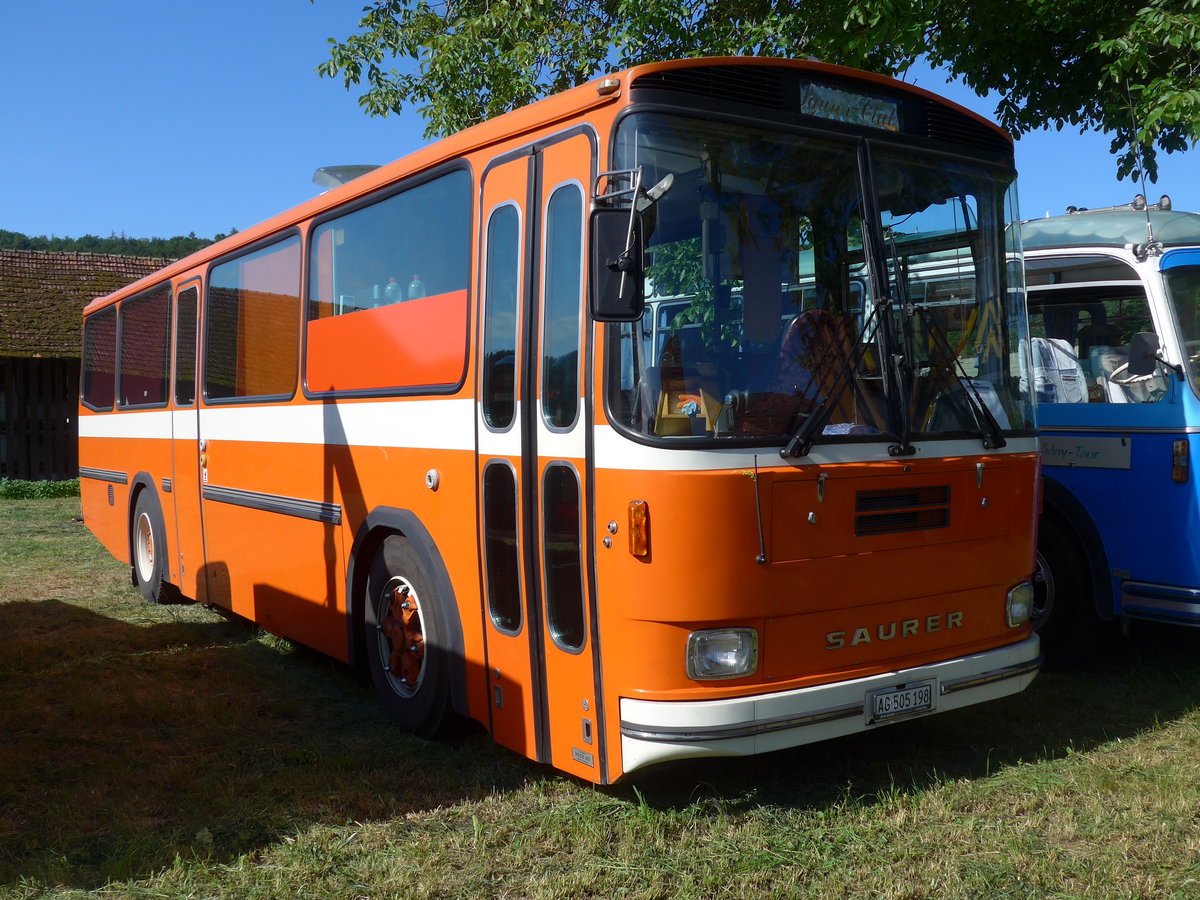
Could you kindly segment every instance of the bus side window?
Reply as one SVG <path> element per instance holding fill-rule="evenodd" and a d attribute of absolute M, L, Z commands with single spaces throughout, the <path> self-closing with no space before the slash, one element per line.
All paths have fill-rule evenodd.
<path fill-rule="evenodd" d="M 167 401 L 170 368 L 171 292 L 169 285 L 162 285 L 147 294 L 124 301 L 119 309 L 120 357 L 118 390 L 120 408 L 165 405 Z"/>
<path fill-rule="evenodd" d="M 112 410 L 115 394 L 117 311 L 114 306 L 88 316 L 84 328 L 84 341 L 82 375 L 82 400 L 87 407 L 94 410 Z"/>
<path fill-rule="evenodd" d="M 466 290 L 468 277 L 470 176 L 461 168 L 400 191 L 318 225 L 314 232 L 309 288 L 309 321 L 343 315 Z"/>
<path fill-rule="evenodd" d="M 195 377 L 198 289 L 190 286 L 179 294 L 177 302 L 175 385 L 175 402 L 177 406 L 184 407 L 191 406 L 195 399 Z"/>
<path fill-rule="evenodd" d="M 519 320 L 518 297 L 520 278 L 520 214 L 514 205 L 505 205 L 494 211 L 488 223 L 485 257 L 484 321 L 482 373 L 482 414 L 488 426 L 496 431 L 511 428 L 515 414 L 516 356 Z"/>
<path fill-rule="evenodd" d="M 304 383 L 308 392 L 387 391 L 409 389 L 443 390 L 460 382 L 466 370 L 471 198 L 471 179 L 465 169 L 456 169 L 402 190 L 383 192 L 380 198 L 320 223 L 313 230 L 309 262 Z"/>
<path fill-rule="evenodd" d="M 227 399 L 251 396 L 291 397 L 295 390 L 299 352 L 299 287 L 301 268 L 299 236 L 289 238 L 213 267 L 207 297 L 204 386 L 206 399 Z"/>
<path fill-rule="evenodd" d="M 569 429 L 577 419 L 579 406 L 580 318 L 582 303 L 582 239 L 583 197 L 578 185 L 569 184 L 555 191 L 547 205 L 544 324 L 541 395 L 542 413 L 549 427 Z"/>

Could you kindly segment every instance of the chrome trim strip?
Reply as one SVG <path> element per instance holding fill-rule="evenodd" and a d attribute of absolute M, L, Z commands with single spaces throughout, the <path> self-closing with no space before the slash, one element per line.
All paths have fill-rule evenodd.
<path fill-rule="evenodd" d="M 232 488 L 206 485 L 203 489 L 203 498 L 210 501 L 234 505 L 257 510 L 302 518 L 336 525 L 341 523 L 342 511 L 340 505 Z"/>
<path fill-rule="evenodd" d="M 172 479 L 164 477 L 161 483 L 163 493 L 171 493 L 173 489 L 173 484 Z"/>
<path fill-rule="evenodd" d="M 1126 582 L 1122 585 L 1120 613 L 1131 618 L 1170 623 L 1187 627 L 1200 627 L 1200 589 L 1140 582 Z"/>
<path fill-rule="evenodd" d="M 942 682 L 940 686 L 940 694 L 945 695 L 972 688 L 1037 672 L 1041 668 L 1044 658 L 1040 653 L 1037 658 L 1031 661 L 959 679 Z"/>
<path fill-rule="evenodd" d="M 1200 613 L 1173 610 L 1168 607 L 1161 608 L 1129 606 L 1121 610 L 1122 615 L 1128 618 L 1169 624 L 1181 627 L 1195 628 L 1200 626 Z"/>
<path fill-rule="evenodd" d="M 128 474 L 117 470 L 109 470 L 83 466 L 79 466 L 79 477 L 89 479 L 125 485 L 128 484 Z"/>
<path fill-rule="evenodd" d="M 645 727 L 622 721 L 621 726 L 622 736 L 648 741 L 671 742 L 685 741 L 690 742 L 722 740 L 765 734 L 844 718 L 862 717 L 865 708 L 863 702 L 830 708 L 799 716 L 789 716 L 755 722 L 745 725 L 702 728 L 662 726 L 650 730 Z"/>
<path fill-rule="evenodd" d="M 1148 600 L 1156 600 L 1168 603 L 1172 602 L 1185 604 L 1192 607 L 1200 601 L 1200 588 L 1192 588 L 1162 584 L 1131 581 L 1126 581 L 1122 587 L 1123 597 L 1130 597 Z"/>
<path fill-rule="evenodd" d="M 1174 427 L 1123 427 L 1101 426 L 1040 426 L 1039 430 L 1044 433 L 1103 433 L 1117 437 L 1129 434 L 1200 434 L 1200 425 L 1181 426 Z"/>

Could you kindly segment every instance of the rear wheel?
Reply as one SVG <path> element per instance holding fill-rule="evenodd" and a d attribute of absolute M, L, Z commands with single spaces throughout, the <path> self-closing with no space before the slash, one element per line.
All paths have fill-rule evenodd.
<path fill-rule="evenodd" d="M 1100 622 L 1093 607 L 1093 585 L 1085 556 L 1070 532 L 1054 518 L 1044 516 L 1040 522 L 1034 582 L 1035 595 L 1032 619 L 1033 625 L 1040 638 L 1047 668 L 1063 668 L 1077 663 L 1088 657 L 1095 648 L 1099 636 Z"/>
<path fill-rule="evenodd" d="M 131 538 L 133 575 L 135 583 L 146 600 L 153 603 L 167 603 L 176 601 L 177 593 L 166 579 L 166 549 L 165 530 L 158 506 L 147 490 L 139 494 L 135 508 Z"/>
<path fill-rule="evenodd" d="M 450 660 L 448 655 L 446 616 L 454 613 L 444 608 L 427 567 L 408 540 L 399 535 L 385 539 L 373 562 L 368 579 L 365 614 L 367 659 L 378 698 L 390 718 L 406 730 L 429 738 L 447 730 L 454 718 L 449 705 Z"/>

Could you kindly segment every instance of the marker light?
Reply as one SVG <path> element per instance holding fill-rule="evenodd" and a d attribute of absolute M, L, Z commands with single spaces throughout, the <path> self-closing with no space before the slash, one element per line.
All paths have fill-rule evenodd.
<path fill-rule="evenodd" d="M 1015 628 L 1025 624 L 1031 618 L 1034 600 L 1034 588 L 1028 581 L 1015 586 L 1008 592 L 1006 604 L 1006 622 L 1009 628 Z"/>
<path fill-rule="evenodd" d="M 751 628 L 728 628 L 693 632 L 689 635 L 687 647 L 687 671 L 689 678 L 696 680 L 710 680 L 742 677 L 756 672 L 758 660 L 758 636 L 756 630 Z"/>
<path fill-rule="evenodd" d="M 1190 460 L 1189 443 L 1187 439 L 1178 439 L 1173 442 L 1172 479 L 1176 482 L 1187 482 L 1189 478 L 1189 464 Z"/>
<path fill-rule="evenodd" d="M 648 557 L 650 545 L 649 518 L 648 505 L 646 501 L 631 501 L 629 505 L 629 552 L 636 557 Z"/>

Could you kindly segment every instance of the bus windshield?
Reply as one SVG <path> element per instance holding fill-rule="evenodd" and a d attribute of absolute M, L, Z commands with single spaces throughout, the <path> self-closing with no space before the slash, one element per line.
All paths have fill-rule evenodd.
<path fill-rule="evenodd" d="M 616 423 L 647 436 L 674 439 L 747 439 L 777 443 L 804 432 L 806 442 L 898 440 L 1031 429 L 1032 425 L 1020 346 L 1026 335 L 1016 242 L 1008 243 L 1015 211 L 1010 172 L 974 164 L 924 159 L 917 153 L 875 148 L 870 157 L 853 142 L 672 115 L 637 113 L 624 120 L 617 135 L 617 166 L 641 169 L 648 185 L 671 173 L 673 186 L 645 215 L 647 309 L 640 323 L 610 327 L 609 411 Z"/>
<path fill-rule="evenodd" d="M 1200 396 L 1200 265 L 1183 265 L 1170 268 L 1164 273 L 1168 295 L 1180 327 L 1180 338 L 1183 343 L 1184 355 L 1190 382 L 1195 392 Z"/>

